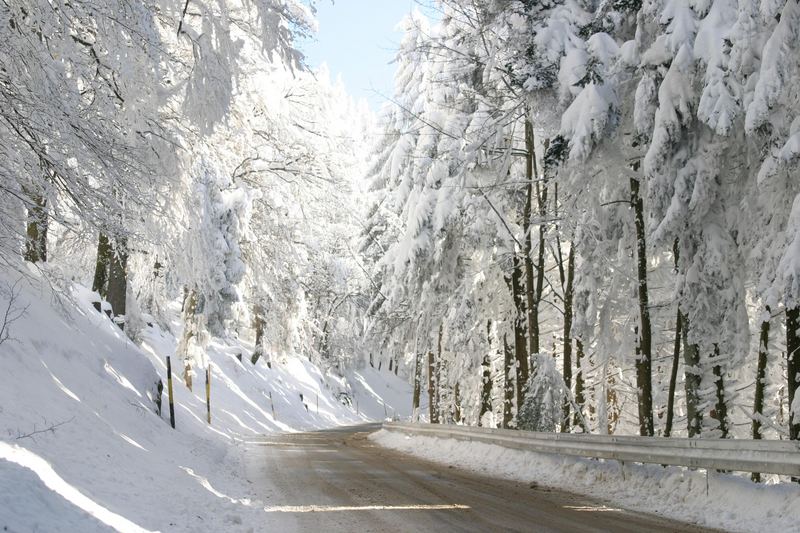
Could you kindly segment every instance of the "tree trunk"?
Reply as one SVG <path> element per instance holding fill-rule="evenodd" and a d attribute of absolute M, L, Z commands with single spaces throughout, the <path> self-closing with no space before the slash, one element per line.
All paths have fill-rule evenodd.
<path fill-rule="evenodd" d="M 673 358 L 669 384 L 667 412 L 666 424 L 664 434 L 665 437 L 670 437 L 671 435 L 674 418 L 674 402 L 680 353 L 682 321 L 682 315 L 679 305 L 676 314 L 676 324 L 673 351 Z M 678 267 L 679 255 L 678 239 L 675 239 L 673 247 L 675 271 L 677 272 Z"/>
<path fill-rule="evenodd" d="M 570 429 L 570 405 L 569 396 L 572 390 L 572 343 L 571 332 L 573 313 L 574 279 L 574 246 L 571 244 L 568 256 L 564 295 L 563 352 L 563 377 L 567 394 L 563 406 L 563 412 L 561 428 L 561 432 L 568 432 Z"/>
<path fill-rule="evenodd" d="M 482 364 L 482 377 L 481 400 L 481 406 L 478 419 L 478 426 L 483 426 L 483 418 L 486 413 L 492 411 L 492 400 L 491 396 L 492 388 L 491 361 L 490 355 L 491 351 L 491 334 L 492 320 L 487 320 L 487 334 L 488 348 L 484 356 Z"/>
<path fill-rule="evenodd" d="M 112 308 L 116 323 L 124 330 L 124 317 L 126 313 L 127 279 L 127 265 L 128 259 L 127 238 L 117 238 L 111 257 L 108 282 L 107 299 Z"/>
<path fill-rule="evenodd" d="M 502 428 L 510 428 L 513 417 L 513 406 L 515 390 L 514 381 L 514 353 L 507 341 L 507 336 L 505 333 L 503 337 L 504 351 L 504 392 L 503 415 Z"/>
<path fill-rule="evenodd" d="M 456 382 L 454 388 L 454 422 L 459 425 L 462 421 L 461 404 L 460 387 L 458 382 Z"/>
<path fill-rule="evenodd" d="M 613 374 L 609 376 L 605 370 L 604 374 L 606 381 L 606 390 L 605 399 L 606 405 L 607 425 L 606 434 L 614 434 L 617 425 L 620 417 L 620 407 L 616 389 L 615 388 L 616 381 Z"/>
<path fill-rule="evenodd" d="M 437 403 L 436 382 L 435 355 L 432 350 L 428 352 L 428 385 L 429 407 L 429 418 L 431 424 L 439 424 Z"/>
<path fill-rule="evenodd" d="M 478 426 L 483 426 L 483 418 L 485 414 L 492 411 L 492 400 L 491 398 L 492 386 L 491 363 L 488 351 L 484 357 L 482 365 L 482 379 L 481 402 L 481 406 L 478 421 Z"/>
<path fill-rule="evenodd" d="M 765 310 L 768 318 L 761 323 L 760 334 L 754 400 L 752 428 L 752 439 L 759 440 L 762 438 L 761 433 L 761 422 L 760 417 L 763 416 L 764 394 L 766 386 L 766 371 L 768 355 L 768 348 L 770 324 L 769 319 L 770 309 L 768 305 Z M 755 482 L 760 482 L 761 478 L 760 473 L 754 472 L 750 478 Z"/>
<path fill-rule="evenodd" d="M 535 342 L 538 354 L 540 341 L 539 306 L 542 298 L 544 287 L 545 263 L 545 243 L 546 227 L 544 223 L 546 214 L 547 196 L 547 184 L 546 179 L 541 185 L 537 182 L 535 186 L 536 195 L 539 209 L 538 240 L 536 271 L 536 287 L 534 297 L 534 310 Z M 535 151 L 534 153 L 534 165 L 535 163 Z"/>
<path fill-rule="evenodd" d="M 112 249 L 108 238 L 102 231 L 99 235 L 98 241 L 95 272 L 92 287 L 92 291 L 98 293 L 101 299 L 107 299 L 107 286 L 110 266 L 112 258 Z"/>
<path fill-rule="evenodd" d="M 800 307 L 797 306 L 786 309 L 786 334 L 787 356 L 787 367 L 788 381 L 787 385 L 789 406 L 789 431 L 790 439 L 795 440 L 800 439 L 800 413 L 794 414 L 792 407 L 797 389 L 800 384 L 800 335 L 798 335 L 800 327 Z"/>
<path fill-rule="evenodd" d="M 439 328 L 435 369 L 435 393 L 437 420 L 440 424 L 446 417 L 443 411 L 442 386 L 443 349 L 442 347 L 443 335 L 443 324 L 440 324 Z"/>
<path fill-rule="evenodd" d="M 727 403 L 725 393 L 723 371 L 722 366 L 719 362 L 720 356 L 719 348 L 716 343 L 714 346 L 713 363 L 712 371 L 715 377 L 716 404 L 715 405 L 715 416 L 719 423 L 719 428 L 721 432 L 721 438 L 727 438 L 729 430 L 727 416 Z"/>
<path fill-rule="evenodd" d="M 263 314 L 263 308 L 259 305 L 255 305 L 253 312 L 253 327 L 255 331 L 255 336 L 254 351 L 251 357 L 251 363 L 255 365 L 264 352 L 263 342 L 263 338 L 265 330 L 265 322 Z"/>
<path fill-rule="evenodd" d="M 419 413 L 421 390 L 421 355 L 417 352 L 415 355 L 414 384 L 412 403 L 412 421 L 419 422 Z"/>
<path fill-rule="evenodd" d="M 682 333 L 684 348 L 684 359 L 685 387 L 687 411 L 687 421 L 688 435 L 690 438 L 699 436 L 701 429 L 703 415 L 700 409 L 700 391 L 701 381 L 699 361 L 699 350 L 697 344 L 690 344 L 688 340 L 688 333 L 690 326 L 688 318 L 684 316 Z"/>
<path fill-rule="evenodd" d="M 526 323 L 526 307 L 525 302 L 526 294 L 523 287 L 523 271 L 522 262 L 516 254 L 513 259 L 513 270 L 511 278 L 511 287 L 516 309 L 516 316 L 514 322 L 514 345 L 516 364 L 516 383 L 517 411 L 521 407 L 524 401 L 525 389 L 529 376 L 529 359 L 527 350 L 525 325 Z"/>
<path fill-rule="evenodd" d="M 189 292 L 184 305 L 184 331 L 176 352 L 180 354 L 184 360 L 184 371 L 183 376 L 185 384 L 190 391 L 192 390 L 191 359 L 190 360 L 189 348 L 191 341 L 197 334 L 196 323 L 195 319 L 198 303 L 198 296 L 196 290 L 192 289 Z"/>
<path fill-rule="evenodd" d="M 630 178 L 631 204 L 634 209 L 636 234 L 637 238 L 637 267 L 639 314 L 639 324 L 637 338 L 637 355 L 636 370 L 640 435 L 645 436 L 654 436 L 654 428 L 652 392 L 652 374 L 651 325 L 649 309 L 647 277 L 647 257 L 643 205 L 643 201 L 640 194 L 640 185 L 638 179 Z"/>
<path fill-rule="evenodd" d="M 587 427 L 582 413 L 585 402 L 584 387 L 584 378 L 582 370 L 582 363 L 584 356 L 584 347 L 581 339 L 576 339 L 576 363 L 575 386 L 575 401 L 578 410 L 575 414 L 573 423 L 576 425 L 580 425 L 585 433 L 589 433 L 589 428 Z"/>
<path fill-rule="evenodd" d="M 682 314 L 678 308 L 676 319 L 676 329 L 673 348 L 673 358 L 669 384 L 666 424 L 664 433 L 664 437 L 670 437 L 671 435 L 674 418 L 674 403 L 680 354 L 682 319 Z"/>
<path fill-rule="evenodd" d="M 533 182 L 536 176 L 535 169 L 535 146 L 533 128 L 530 119 L 526 118 L 525 125 L 526 159 L 526 172 L 527 186 L 526 201 L 523 214 L 523 236 L 525 275 L 526 281 L 526 302 L 528 337 L 529 346 L 528 353 L 529 359 L 539 352 L 538 304 L 535 299 L 535 287 L 534 267 L 532 259 L 532 232 L 531 223 L 534 189 Z M 534 371 L 530 368 L 530 372 Z"/>
<path fill-rule="evenodd" d="M 39 194 L 29 194 L 30 203 L 27 208 L 27 221 L 24 259 L 29 262 L 34 263 L 47 261 L 47 236 L 48 228 L 47 205 L 46 198 Z"/>

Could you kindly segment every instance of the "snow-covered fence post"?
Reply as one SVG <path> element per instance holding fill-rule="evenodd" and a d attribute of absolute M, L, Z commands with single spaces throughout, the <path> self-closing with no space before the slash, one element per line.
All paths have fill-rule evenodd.
<path fill-rule="evenodd" d="M 319 396 L 317 392 L 316 397 L 316 413 L 319 414 Z"/>
<path fill-rule="evenodd" d="M 167 356 L 166 359 L 167 370 L 168 392 L 168 396 L 170 416 L 170 423 L 172 428 L 175 429 L 175 419 L 174 406 L 173 393 L 172 372 L 171 365 L 170 356 Z"/>
<path fill-rule="evenodd" d="M 269 393 L 269 397 L 271 406 L 271 410 L 273 418 L 273 420 L 277 420 L 276 419 L 274 404 L 271 390 Z"/>
<path fill-rule="evenodd" d="M 210 426 L 211 422 L 211 417 L 210 394 L 211 370 L 210 364 L 206 369 L 206 379 L 205 383 L 206 387 L 206 393 L 207 415 L 207 422 Z"/>

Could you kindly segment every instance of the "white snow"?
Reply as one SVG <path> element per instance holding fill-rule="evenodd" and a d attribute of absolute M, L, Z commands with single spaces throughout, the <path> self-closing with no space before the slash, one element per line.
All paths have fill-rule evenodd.
<path fill-rule="evenodd" d="M 494 477 L 544 485 L 596 498 L 612 505 L 705 526 L 740 532 L 799 531 L 797 517 L 800 512 L 800 486 L 793 484 L 756 484 L 745 478 L 727 474 L 653 465 L 624 464 L 614 461 L 595 460 L 515 450 L 488 444 L 420 436 L 408 436 L 402 433 L 382 430 L 369 437 L 380 445 L 444 464 L 456 466 Z"/>
<path fill-rule="evenodd" d="M 77 286 L 68 297 L 55 294 L 38 271 L 31 269 L 28 279 L 20 280 L 17 304 L 27 308 L 22 318 L 11 324 L 11 339 L 0 344 L 0 479 L 0 529 L 11 531 L 223 531 L 285 530 L 291 526 L 277 513 L 268 513 L 270 488 L 269 480 L 247 480 L 245 465 L 247 436 L 353 424 L 384 418 L 384 412 L 406 416 L 411 404 L 408 385 L 391 373 L 367 369 L 345 372 L 345 377 L 325 374 L 300 355 L 272 361 L 271 370 L 263 359 L 254 367 L 249 361 L 252 344 L 213 340 L 207 354 L 212 367 L 212 426 L 206 423 L 205 389 L 200 368 L 192 393 L 181 382 L 181 363 L 173 358 L 176 430 L 170 429 L 165 380 L 162 417 L 155 415 L 152 398 L 157 380 L 166 378 L 164 356 L 174 354 L 176 337 L 155 328 L 146 330 L 142 350 L 134 344 L 104 315 L 93 310 L 88 290 Z M 359 411 L 338 401 L 333 394 L 348 390 L 358 403 Z M 0 288 L 20 277 L 0 269 Z M 272 417 L 268 392 L 272 392 L 276 417 Z M 239 350 L 245 352 L 242 363 L 235 357 Z M 4 310 L 8 293 L 0 295 Z"/>

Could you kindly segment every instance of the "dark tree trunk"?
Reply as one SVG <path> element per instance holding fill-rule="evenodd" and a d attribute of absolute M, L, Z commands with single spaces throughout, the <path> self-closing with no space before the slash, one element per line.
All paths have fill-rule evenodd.
<path fill-rule="evenodd" d="M 762 437 L 761 432 L 762 423 L 760 418 L 763 414 L 764 394 L 766 386 L 766 371 L 768 356 L 768 348 L 770 324 L 769 319 L 770 309 L 767 305 L 766 309 L 767 319 L 762 321 L 760 331 L 758 356 L 754 400 L 752 428 L 752 438 L 759 441 Z M 751 477 L 754 482 L 760 482 L 761 478 L 760 473 L 754 472 Z"/>
<path fill-rule="evenodd" d="M 787 385 L 789 406 L 790 410 L 789 425 L 789 429 L 790 439 L 795 440 L 800 439 L 800 413 L 796 414 L 792 412 L 792 407 L 797 389 L 800 384 L 800 335 L 798 334 L 800 329 L 800 307 L 796 307 L 786 308 L 786 334 L 787 356 L 787 367 L 788 381 Z"/>
<path fill-rule="evenodd" d="M 682 320 L 682 316 L 679 305 L 676 314 L 676 324 L 673 351 L 673 358 L 669 384 L 667 412 L 666 424 L 664 434 L 665 437 L 670 437 L 671 435 L 674 418 L 674 402 L 680 354 Z M 678 268 L 679 254 L 678 239 L 675 239 L 673 247 L 674 263 L 676 274 Z"/>
<path fill-rule="evenodd" d="M 433 351 L 428 351 L 428 385 L 429 407 L 429 421 L 434 424 L 439 424 L 438 414 L 437 399 L 436 388 L 437 390 L 436 379 L 436 367 L 435 356 Z"/>
<path fill-rule="evenodd" d="M 454 388 L 454 422 L 459 425 L 462 421 L 461 404 L 460 387 L 458 382 L 456 382 Z"/>
<path fill-rule="evenodd" d="M 253 313 L 253 327 L 255 331 L 255 338 L 254 351 L 251 357 L 251 363 L 255 365 L 264 352 L 263 341 L 265 330 L 265 322 L 263 314 L 263 308 L 259 305 L 255 305 Z"/>
<path fill-rule="evenodd" d="M 485 414 L 492 411 L 492 400 L 491 396 L 492 388 L 491 361 L 488 352 L 484 357 L 482 365 L 482 379 L 481 402 L 480 412 L 478 422 L 478 426 L 483 426 L 483 418 Z"/>
<path fill-rule="evenodd" d="M 519 410 L 524 401 L 525 387 L 529 377 L 529 359 L 527 350 L 525 325 L 526 323 L 526 307 L 525 302 L 526 296 L 523 285 L 523 267 L 519 257 L 515 255 L 513 259 L 513 270 L 511 278 L 511 287 L 516 309 L 516 316 L 514 322 L 514 345 L 516 364 L 516 385 L 517 409 Z"/>
<path fill-rule="evenodd" d="M 481 406 L 478 419 L 478 426 L 482 426 L 484 415 L 488 412 L 492 411 L 492 400 L 491 396 L 492 388 L 491 361 L 490 357 L 491 349 L 491 332 L 492 320 L 487 320 L 487 334 L 488 348 L 484 356 L 482 364 L 482 377 L 481 400 Z"/>
<path fill-rule="evenodd" d="M 676 329 L 673 348 L 673 357 L 669 385 L 666 424 L 664 434 L 665 437 L 670 437 L 671 435 L 674 418 L 674 403 L 680 354 L 682 319 L 682 315 L 679 309 L 676 316 Z"/>
<path fill-rule="evenodd" d="M 415 353 L 414 385 L 412 403 L 412 416 L 414 421 L 419 421 L 419 414 L 421 390 L 421 355 L 420 353 Z"/>
<path fill-rule="evenodd" d="M 97 292 L 102 299 L 107 299 L 107 286 L 109 275 L 109 271 L 112 258 L 112 248 L 109 239 L 103 232 L 99 233 L 96 261 L 96 265 L 92 288 L 92 292 Z"/>
<path fill-rule="evenodd" d="M 27 209 L 27 221 L 24 259 L 29 262 L 34 263 L 47 261 L 47 234 L 48 230 L 47 201 L 42 195 L 36 194 L 29 194 L 30 203 Z"/>
<path fill-rule="evenodd" d="M 719 347 L 716 343 L 714 346 L 713 363 L 712 371 L 715 377 L 715 388 L 716 394 L 715 415 L 719 424 L 719 428 L 721 432 L 721 438 L 727 438 L 729 432 L 727 416 L 727 404 L 725 392 L 723 371 L 722 366 L 719 361 L 720 357 Z"/>
<path fill-rule="evenodd" d="M 445 417 L 445 413 L 443 413 L 442 390 L 443 352 L 442 354 L 443 328 L 443 324 L 440 324 L 438 336 L 437 350 L 435 366 L 435 393 L 437 420 L 440 424 Z"/>
<path fill-rule="evenodd" d="M 652 391 L 652 374 L 651 325 L 649 309 L 647 277 L 647 257 L 643 205 L 643 201 L 640 194 L 639 181 L 632 177 L 630 181 L 631 195 L 631 204 L 634 209 L 637 244 L 637 268 L 638 286 L 639 320 L 636 349 L 637 354 L 636 371 L 637 382 L 640 435 L 645 436 L 653 436 L 654 430 Z"/>
<path fill-rule="evenodd" d="M 574 279 L 574 246 L 571 245 L 568 256 L 564 295 L 563 352 L 563 377 L 568 396 L 565 399 L 563 407 L 563 415 L 561 427 L 561 432 L 568 432 L 570 428 L 570 406 L 569 395 L 572 389 L 572 344 L 571 331 L 573 315 Z"/>
<path fill-rule="evenodd" d="M 112 308 L 113 313 L 120 328 L 124 329 L 124 317 L 126 313 L 127 279 L 127 264 L 128 258 L 127 239 L 123 238 L 118 238 L 112 254 L 109 271 L 107 299 Z"/>
<path fill-rule="evenodd" d="M 584 378 L 582 370 L 582 364 L 584 357 L 584 347 L 581 339 L 576 339 L 576 363 L 575 386 L 575 400 L 578 410 L 575 414 L 573 424 L 580 425 L 585 433 L 588 433 L 589 429 L 586 425 L 583 415 L 583 410 L 585 402 L 584 387 Z"/>
<path fill-rule="evenodd" d="M 539 352 L 540 337 L 539 310 L 544 288 L 545 262 L 545 242 L 546 228 L 544 221 L 546 216 L 547 194 L 547 183 L 545 179 L 541 186 L 537 181 L 535 188 L 539 210 L 538 241 L 536 271 L 536 287 L 534 297 L 534 307 L 535 344 L 537 349 L 535 353 Z"/>
<path fill-rule="evenodd" d="M 688 334 L 690 326 L 689 319 L 685 315 L 683 318 L 683 330 L 682 334 L 684 347 L 684 359 L 685 387 L 687 411 L 687 422 L 688 436 L 691 438 L 700 435 L 703 415 L 700 409 L 700 391 L 701 381 L 699 361 L 699 350 L 697 344 L 690 344 L 688 340 Z"/>
<path fill-rule="evenodd" d="M 529 119 L 525 120 L 526 160 L 526 178 L 528 182 L 527 186 L 526 201 L 523 214 L 523 239 L 526 288 L 526 300 L 528 339 L 529 344 L 528 356 L 532 357 L 539 352 L 539 338 L 538 305 L 535 294 L 536 287 L 535 283 L 534 268 L 532 257 L 532 232 L 531 221 L 533 204 L 535 171 L 535 147 L 533 127 Z M 530 373 L 535 369 L 529 368 Z"/>
<path fill-rule="evenodd" d="M 502 427 L 507 428 L 511 427 L 511 423 L 513 419 L 513 406 L 515 390 L 514 381 L 514 377 L 515 367 L 513 350 L 507 341 L 507 336 L 505 333 L 503 337 L 504 351 L 504 391 L 503 418 Z"/>

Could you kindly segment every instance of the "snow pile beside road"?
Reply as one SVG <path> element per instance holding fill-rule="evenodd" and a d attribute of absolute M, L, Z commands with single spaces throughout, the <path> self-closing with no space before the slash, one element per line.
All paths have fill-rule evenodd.
<path fill-rule="evenodd" d="M 800 512 L 800 486 L 785 484 L 755 484 L 742 477 L 711 472 L 707 479 L 705 471 L 693 471 L 676 467 L 663 468 L 657 465 L 622 465 L 615 461 L 602 461 L 515 450 L 494 445 L 423 436 L 413 436 L 382 430 L 369 437 L 380 445 L 440 463 L 457 466 L 490 476 L 543 485 L 596 498 L 631 510 L 645 512 L 704 526 L 742 532 L 783 531 L 797 531 Z"/>
<path fill-rule="evenodd" d="M 268 367 L 264 361 L 254 367 L 246 357 L 241 364 L 234 355 L 242 346 L 211 345 L 209 353 L 212 366 L 212 426 L 207 426 L 203 378 L 196 378 L 194 392 L 187 391 L 180 379 L 180 362 L 173 361 L 177 430 L 169 428 L 164 356 L 174 354 L 174 337 L 154 329 L 145 334 L 146 351 L 133 344 L 107 316 L 94 310 L 88 290 L 77 286 L 68 300 L 56 294 L 34 270 L 17 282 L 15 307 L 24 314 L 10 326 L 10 339 L 0 344 L 0 515 L 0 530 L 15 532 L 42 531 L 224 531 L 285 530 L 287 522 L 278 515 L 263 512 L 269 501 L 258 501 L 249 486 L 244 465 L 245 439 L 248 435 L 354 423 L 368 418 L 335 399 L 335 390 L 348 387 L 346 380 L 324 375 L 305 359 L 289 357 Z M 0 309 L 6 310 L 10 288 L 20 276 L 0 270 Z M 158 379 L 165 380 L 162 417 L 153 412 Z M 273 395 L 276 417 L 272 418 L 269 390 Z M 363 400 L 373 412 L 379 408 Z"/>

